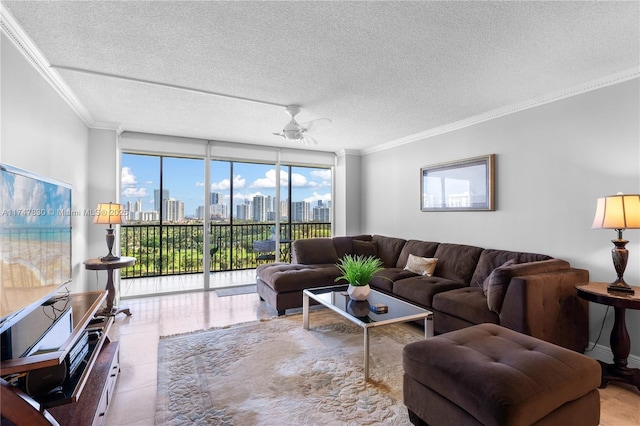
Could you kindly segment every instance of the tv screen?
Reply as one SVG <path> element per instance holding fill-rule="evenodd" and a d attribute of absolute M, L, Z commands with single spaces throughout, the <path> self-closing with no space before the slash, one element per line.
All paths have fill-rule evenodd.
<path fill-rule="evenodd" d="M 5 330 L 21 317 L 31 311 L 27 307 L 36 307 L 60 287 L 71 280 L 71 185 L 0 163 L 0 332 Z"/>

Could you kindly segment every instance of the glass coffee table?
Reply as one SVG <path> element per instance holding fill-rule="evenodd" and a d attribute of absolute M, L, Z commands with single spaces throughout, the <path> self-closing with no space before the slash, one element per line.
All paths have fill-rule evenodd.
<path fill-rule="evenodd" d="M 303 326 L 305 330 L 309 330 L 309 298 L 314 300 L 364 329 L 364 375 L 365 381 L 369 379 L 369 328 L 398 323 L 414 321 L 424 319 L 425 338 L 433 336 L 433 327 L 431 319 L 432 312 L 425 309 L 398 299 L 386 294 L 372 289 L 368 300 L 360 302 L 352 301 L 347 293 L 347 285 L 307 289 L 303 291 Z M 384 306 L 388 307 L 386 313 L 375 313 L 373 307 L 377 305 L 384 305 L 377 311 L 384 311 Z"/>

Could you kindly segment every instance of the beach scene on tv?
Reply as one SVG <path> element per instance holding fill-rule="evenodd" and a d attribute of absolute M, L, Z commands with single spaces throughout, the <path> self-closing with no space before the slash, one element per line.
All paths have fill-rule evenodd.
<path fill-rule="evenodd" d="M 17 171 L 3 165 L 0 169 L 1 192 L 0 197 L 0 271 L 1 290 L 0 319 L 18 309 L 27 301 L 32 301 L 46 296 L 58 287 L 71 280 L 71 218 L 68 213 L 71 206 L 71 187 L 21 171 Z"/>

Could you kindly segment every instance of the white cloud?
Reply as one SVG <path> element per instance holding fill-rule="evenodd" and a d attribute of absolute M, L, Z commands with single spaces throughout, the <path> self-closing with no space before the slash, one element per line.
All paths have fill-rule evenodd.
<path fill-rule="evenodd" d="M 330 193 L 320 194 L 316 192 L 314 192 L 312 196 L 305 198 L 304 201 L 308 202 L 315 206 L 319 200 L 324 201 L 322 202 L 326 203 L 331 201 L 331 195 Z"/>
<path fill-rule="evenodd" d="M 211 185 L 211 191 L 225 191 L 230 189 L 230 179 L 224 179 L 218 182 L 213 182 Z M 233 183 L 234 189 L 243 188 L 246 186 L 246 180 L 240 175 L 235 175 Z"/>
<path fill-rule="evenodd" d="M 132 172 L 130 167 L 123 167 L 121 170 L 121 184 L 123 187 L 126 186 L 133 186 L 137 184 L 137 178 Z"/>
<path fill-rule="evenodd" d="M 249 187 L 256 188 L 261 188 L 274 189 L 276 186 L 276 169 L 270 169 L 265 173 L 265 177 L 256 179 Z M 288 173 L 281 170 L 280 173 L 280 186 L 286 186 L 288 181 Z"/>
<path fill-rule="evenodd" d="M 145 198 L 148 194 L 146 187 L 139 187 L 136 175 L 132 171 L 130 167 L 123 167 L 121 170 L 121 185 L 122 189 L 121 193 L 123 197 L 130 198 Z M 151 185 L 153 184 L 152 180 L 144 183 L 146 185 Z"/>
<path fill-rule="evenodd" d="M 331 170 L 329 169 L 318 169 L 312 171 L 311 174 L 312 177 L 315 178 L 322 180 L 330 180 L 331 178 Z"/>
<path fill-rule="evenodd" d="M 291 183 L 292 187 L 301 187 L 308 186 L 309 182 L 306 177 L 300 174 L 294 173 L 293 173 L 291 177 Z"/>
<path fill-rule="evenodd" d="M 125 188 L 122 192 L 122 196 L 129 198 L 143 198 L 147 196 L 148 195 L 146 189 L 147 188 L 141 188 L 131 187 L 129 188 Z"/>

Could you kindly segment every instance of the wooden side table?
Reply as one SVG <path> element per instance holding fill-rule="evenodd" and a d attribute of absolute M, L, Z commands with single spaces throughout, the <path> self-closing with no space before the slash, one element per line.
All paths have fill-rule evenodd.
<path fill-rule="evenodd" d="M 125 313 L 125 315 L 130 316 L 132 312 L 127 308 L 120 308 L 114 307 L 114 301 L 116 296 L 116 292 L 113 278 L 114 270 L 134 265 L 136 261 L 136 258 L 130 257 L 121 257 L 116 260 L 104 261 L 99 258 L 86 260 L 84 263 L 87 270 L 107 270 L 107 278 L 106 291 L 107 289 L 106 308 L 98 314 L 104 315 L 115 316 L 119 313 Z"/>
<path fill-rule="evenodd" d="M 610 343 L 613 354 L 614 363 L 610 364 L 601 362 L 602 374 L 601 388 L 606 387 L 610 381 L 619 381 L 636 386 L 640 391 L 640 370 L 627 367 L 627 361 L 630 351 L 630 340 L 625 321 L 625 309 L 640 309 L 640 287 L 632 287 L 636 294 L 620 293 L 609 293 L 607 289 L 610 283 L 598 282 L 590 282 L 576 285 L 579 297 L 595 303 L 614 307 L 615 316 L 610 338 Z"/>

